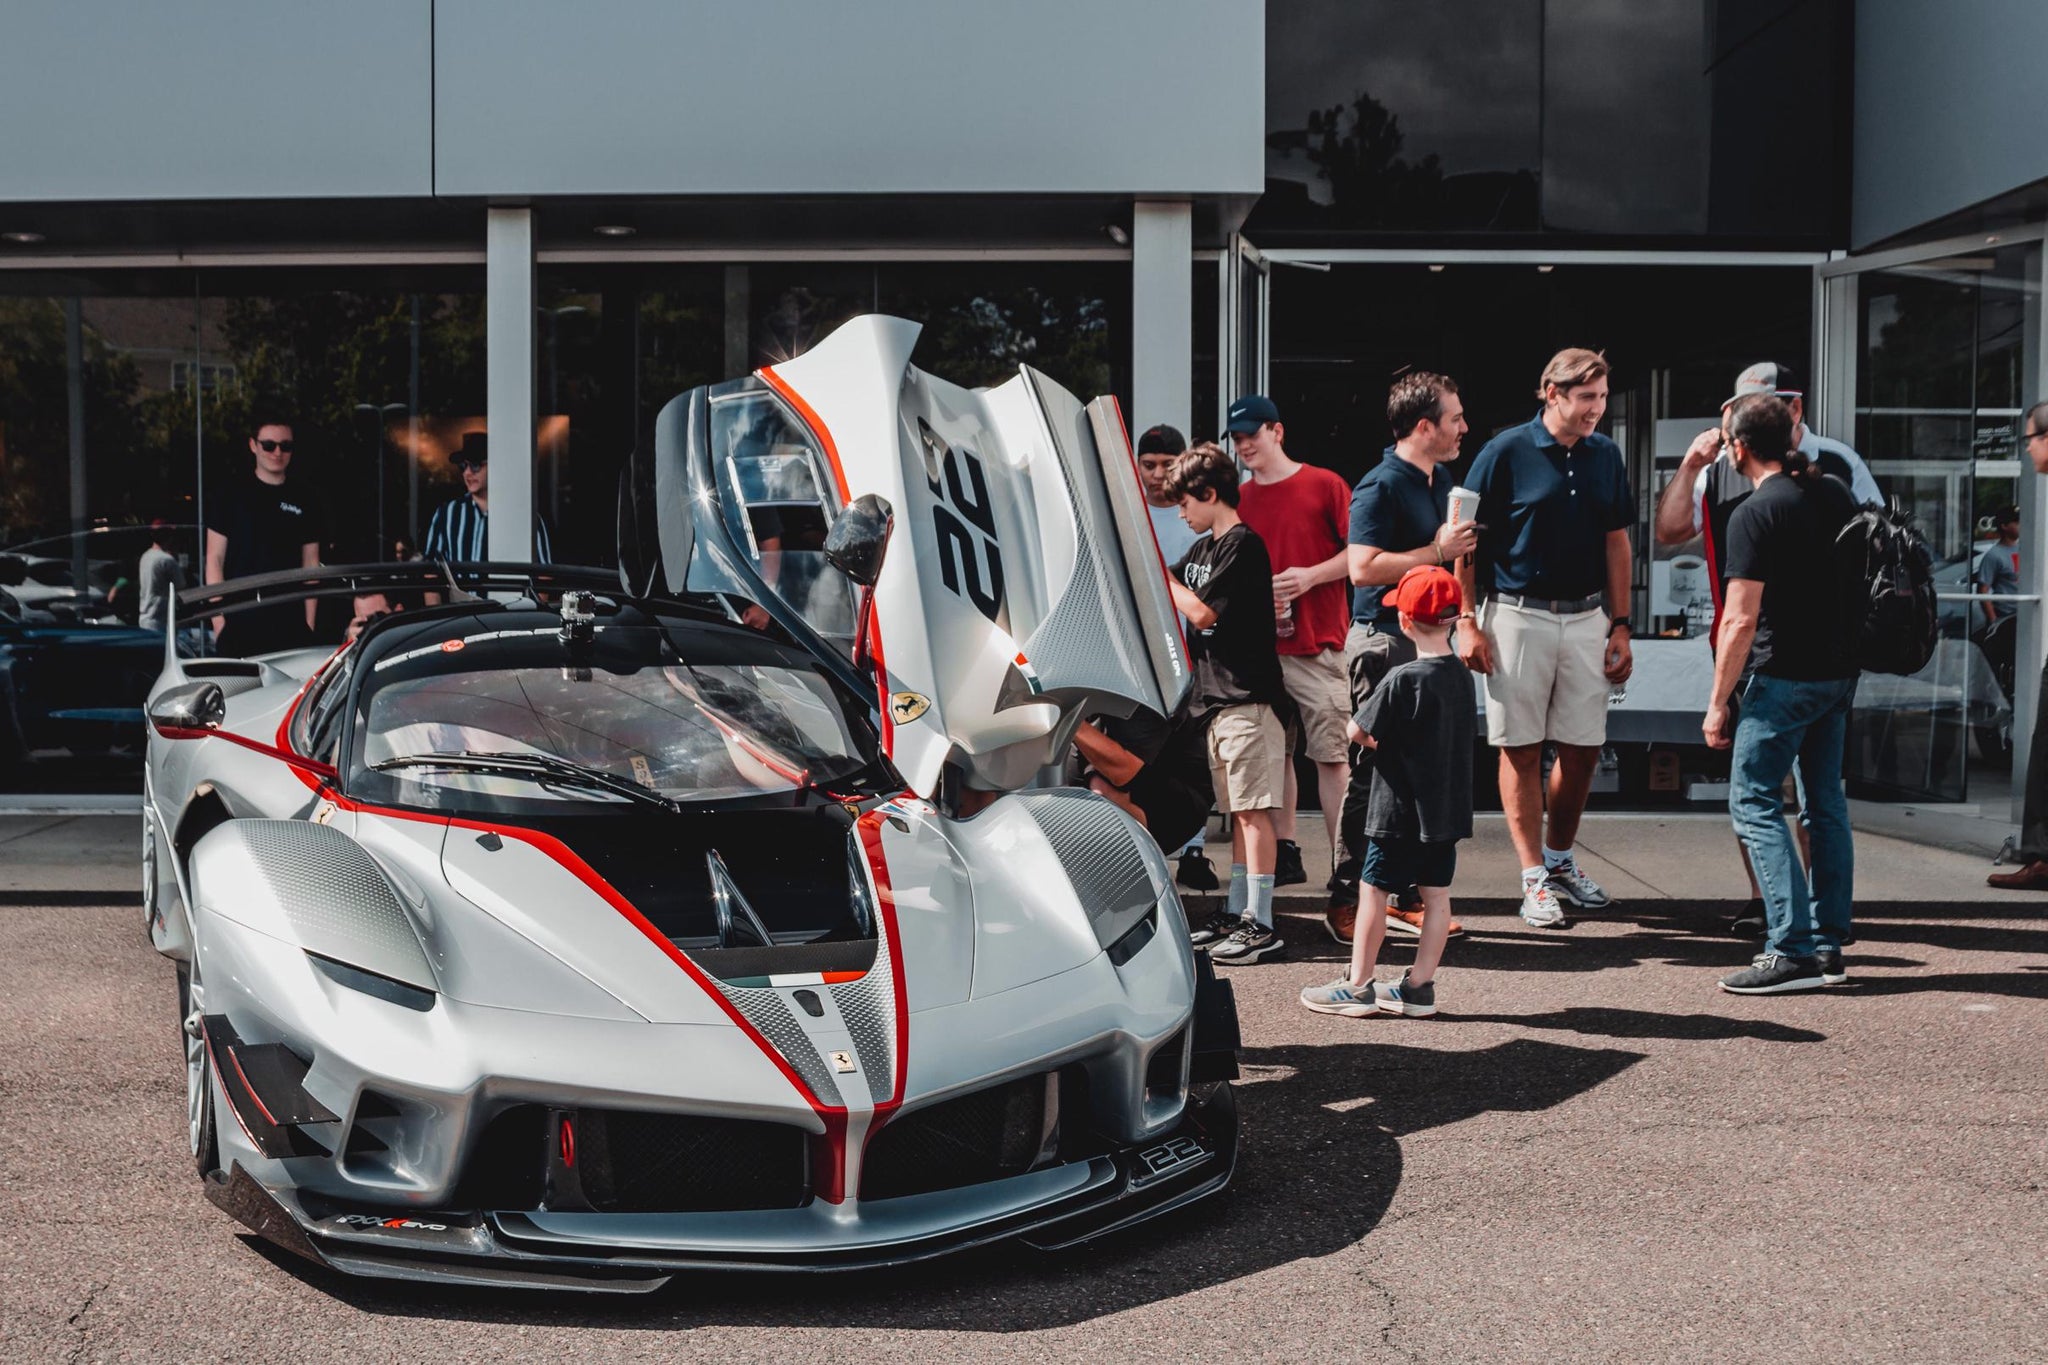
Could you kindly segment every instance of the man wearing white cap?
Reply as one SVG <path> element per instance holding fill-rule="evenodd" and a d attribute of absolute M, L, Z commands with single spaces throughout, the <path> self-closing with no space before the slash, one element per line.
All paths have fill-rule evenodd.
<path fill-rule="evenodd" d="M 1678 545 L 1702 534 L 1716 616 L 1708 641 L 1717 640 L 1726 582 L 1725 568 L 1728 526 L 1736 508 L 1754 491 L 1753 483 L 1733 468 L 1722 426 L 1702 431 L 1690 445 L 1675 475 L 1659 497 L 1654 530 L 1660 544 Z M 1724 425 L 1731 407 L 1742 398 L 1762 394 L 1784 399 L 1793 415 L 1793 448 L 1806 454 L 1811 464 L 1847 485 L 1856 504 L 1881 507 L 1884 498 L 1861 455 L 1845 444 L 1819 435 L 1804 423 L 1803 395 L 1791 366 L 1767 360 L 1750 366 L 1738 376 L 1733 395 L 1722 404 Z M 1739 935 L 1761 936 L 1765 930 L 1764 902 L 1751 872 L 1751 899 L 1730 927 Z"/>

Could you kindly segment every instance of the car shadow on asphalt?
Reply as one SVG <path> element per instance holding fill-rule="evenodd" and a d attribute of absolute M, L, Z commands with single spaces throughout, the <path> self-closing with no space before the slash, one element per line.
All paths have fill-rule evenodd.
<path fill-rule="evenodd" d="M 894 1269 L 815 1276 L 748 1273 L 682 1274 L 654 1297 L 628 1299 L 391 1283 L 358 1279 L 322 1269 L 250 1237 L 244 1240 L 286 1272 L 364 1312 L 516 1326 L 577 1326 L 672 1332 L 713 1325 L 1007 1332 L 1070 1326 L 1234 1282 L 1295 1261 L 1344 1253 L 1379 1226 L 1403 1175 L 1402 1139 L 1491 1112 L 1541 1112 L 1589 1092 L 1644 1058 L 1641 1052 L 1520 1037 L 1466 1052 L 1364 1040 L 1369 1030 L 1399 1027 L 1392 1021 L 1365 1021 L 1339 1044 L 1245 1049 L 1240 1087 L 1241 1137 L 1237 1177 L 1227 1193 L 1071 1251 L 1042 1254 L 1012 1243 Z"/>

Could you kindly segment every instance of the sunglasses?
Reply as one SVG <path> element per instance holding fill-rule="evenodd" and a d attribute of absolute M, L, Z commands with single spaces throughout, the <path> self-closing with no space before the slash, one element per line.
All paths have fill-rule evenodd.
<path fill-rule="evenodd" d="M 487 465 L 487 458 L 457 457 L 453 462 L 458 469 L 484 469 Z"/>
<path fill-rule="evenodd" d="M 283 441 L 265 439 L 257 440 L 258 446 L 266 453 L 281 451 L 287 454 L 294 453 L 294 441 L 288 439 Z"/>

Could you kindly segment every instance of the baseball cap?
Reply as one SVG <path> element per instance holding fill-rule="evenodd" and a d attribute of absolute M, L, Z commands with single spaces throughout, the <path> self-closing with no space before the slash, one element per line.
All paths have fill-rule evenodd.
<path fill-rule="evenodd" d="M 1227 416 L 1227 428 L 1230 433 L 1247 434 L 1255 432 L 1263 425 L 1280 422 L 1280 416 L 1277 408 L 1269 398 L 1263 395 L 1251 394 L 1239 398 L 1230 405 Z"/>
<path fill-rule="evenodd" d="M 1803 397 L 1803 391 L 1799 386 L 1795 370 L 1790 366 L 1776 361 L 1763 361 L 1750 366 L 1738 376 L 1733 395 L 1721 405 L 1724 409 L 1743 397 L 1762 394 L 1783 397 Z"/>
<path fill-rule="evenodd" d="M 1456 579 L 1443 568 L 1435 566 L 1416 566 L 1405 572 L 1386 599 L 1399 611 L 1414 620 L 1429 624 L 1444 624 L 1455 620 L 1462 608 L 1462 598 Z"/>
<path fill-rule="evenodd" d="M 1149 428 L 1141 434 L 1136 447 L 1136 455 L 1164 454 L 1177 456 L 1188 448 L 1187 443 L 1181 433 L 1175 428 L 1166 424 L 1158 424 Z"/>

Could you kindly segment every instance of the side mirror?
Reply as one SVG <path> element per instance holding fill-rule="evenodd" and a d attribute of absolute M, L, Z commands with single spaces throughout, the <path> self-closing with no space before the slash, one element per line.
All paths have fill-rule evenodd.
<path fill-rule="evenodd" d="M 824 559 L 856 584 L 871 589 L 878 582 L 893 524 L 893 508 L 886 500 L 875 494 L 864 494 L 847 505 L 832 522 L 823 546 Z"/>
<path fill-rule="evenodd" d="M 193 681 L 167 690 L 148 707 L 148 717 L 153 728 L 170 738 L 193 737 L 194 733 L 218 729 L 225 717 L 225 696 L 220 684 L 212 681 Z"/>

